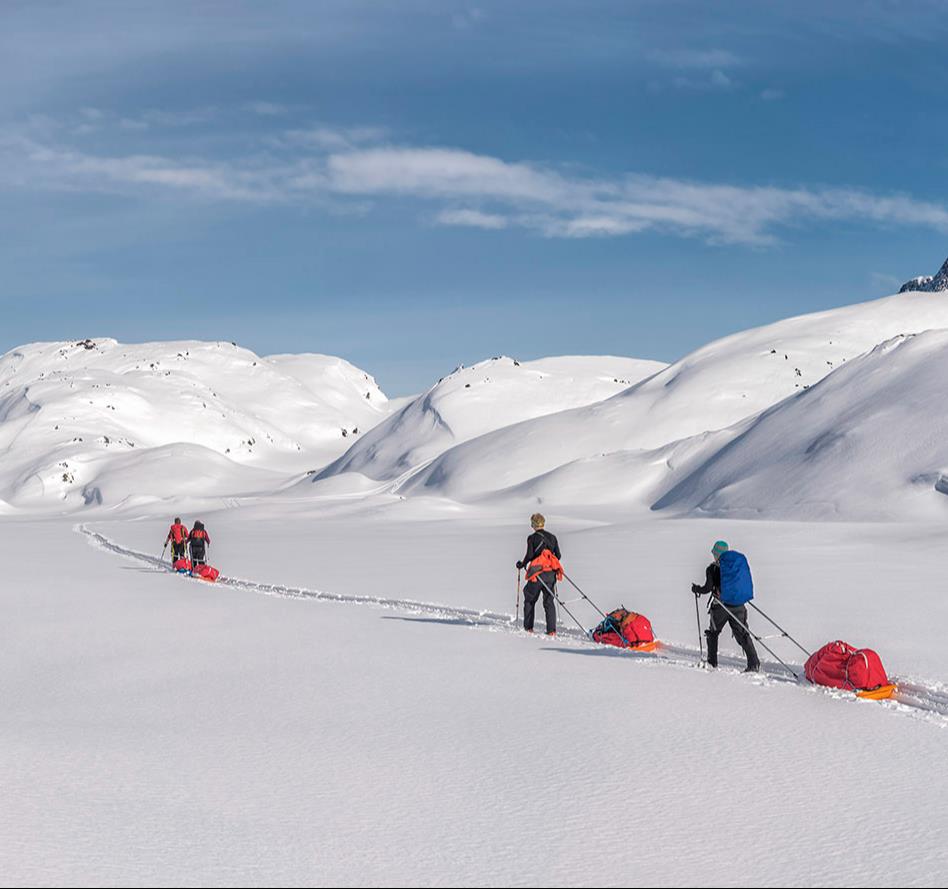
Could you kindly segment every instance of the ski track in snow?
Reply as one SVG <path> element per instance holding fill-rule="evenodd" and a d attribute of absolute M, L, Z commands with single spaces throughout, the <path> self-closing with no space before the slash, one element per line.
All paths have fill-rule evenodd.
<path fill-rule="evenodd" d="M 396 610 L 448 620 L 465 620 L 474 629 L 521 634 L 511 614 L 397 598 L 344 594 L 222 576 L 215 582 L 233 589 L 282 598 L 315 600 Z M 942 727 L 948 727 L 948 684 L 892 675 L 889 679 L 899 687 L 892 700 L 870 701 L 860 699 L 851 693 L 807 683 L 803 678 L 792 679 L 779 663 L 762 661 L 760 675 L 753 678 L 760 684 L 796 684 L 812 693 L 822 693 L 851 703 L 879 705 L 888 710 L 928 721 Z M 577 629 L 565 628 L 558 630 L 557 641 L 571 645 L 595 647 L 604 657 L 626 657 L 638 661 L 693 669 L 704 667 L 701 654 L 692 647 L 662 641 L 660 652 L 639 652 L 599 645 Z M 76 532 L 86 536 L 90 545 L 134 561 L 150 565 L 157 571 L 178 575 L 163 559 L 121 545 L 83 524 L 73 527 Z M 723 667 L 741 668 L 744 662 L 738 658 L 722 656 L 718 659 Z M 803 665 L 787 662 L 802 677 Z M 182 579 L 202 583 L 207 581 L 187 577 Z M 546 639 L 542 634 L 537 634 L 536 640 Z"/>

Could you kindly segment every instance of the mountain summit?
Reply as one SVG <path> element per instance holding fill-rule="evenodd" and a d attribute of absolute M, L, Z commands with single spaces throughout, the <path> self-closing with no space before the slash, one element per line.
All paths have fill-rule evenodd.
<path fill-rule="evenodd" d="M 922 276 L 914 278 L 902 285 L 899 292 L 915 291 L 936 292 L 948 290 L 948 260 L 947 258 L 935 276 Z"/>

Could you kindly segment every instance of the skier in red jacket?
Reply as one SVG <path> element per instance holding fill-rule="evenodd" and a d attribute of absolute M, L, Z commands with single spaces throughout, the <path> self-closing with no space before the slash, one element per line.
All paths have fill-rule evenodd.
<path fill-rule="evenodd" d="M 172 562 L 185 556 L 187 543 L 189 534 L 187 527 L 182 524 L 180 517 L 175 517 L 174 521 L 170 528 L 164 545 L 167 545 L 170 541 L 172 545 Z"/>

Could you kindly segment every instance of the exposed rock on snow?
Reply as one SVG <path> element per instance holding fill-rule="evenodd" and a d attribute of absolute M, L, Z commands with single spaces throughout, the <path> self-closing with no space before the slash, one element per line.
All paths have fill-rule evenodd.
<path fill-rule="evenodd" d="M 912 291 L 933 292 L 938 292 L 948 290 L 948 260 L 947 258 L 935 276 L 920 276 L 907 281 L 900 289 L 900 293 Z"/>

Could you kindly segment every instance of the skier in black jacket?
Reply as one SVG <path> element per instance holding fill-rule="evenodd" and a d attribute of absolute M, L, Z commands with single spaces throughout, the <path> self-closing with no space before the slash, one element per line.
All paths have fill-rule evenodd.
<path fill-rule="evenodd" d="M 717 667 L 718 638 L 722 630 L 729 624 L 735 639 L 744 651 L 747 661 L 746 672 L 758 672 L 760 665 L 759 658 L 752 637 L 746 628 L 748 619 L 746 605 L 724 607 L 720 601 L 721 581 L 720 556 L 730 548 L 725 541 L 719 539 L 711 550 L 715 560 L 706 569 L 705 585 L 692 584 L 692 591 L 696 596 L 712 594 L 709 606 L 709 627 L 705 632 L 708 649 L 707 663 L 712 667 Z"/>
<path fill-rule="evenodd" d="M 192 564 L 195 566 L 206 564 L 206 551 L 210 544 L 210 538 L 202 521 L 195 521 L 194 525 L 188 537 L 188 542 Z"/>
<path fill-rule="evenodd" d="M 524 587 L 524 628 L 529 634 L 533 632 L 536 604 L 542 591 L 546 623 L 546 634 L 552 636 L 556 635 L 556 613 L 555 602 L 552 594 L 556 584 L 556 572 L 546 571 L 538 575 L 537 579 L 527 582 Z M 544 529 L 545 517 L 537 512 L 531 518 L 531 527 L 535 530 L 527 539 L 527 549 L 524 558 L 515 565 L 519 569 L 526 567 L 545 550 L 549 550 L 558 560 L 562 557 L 556 536 Z"/>

